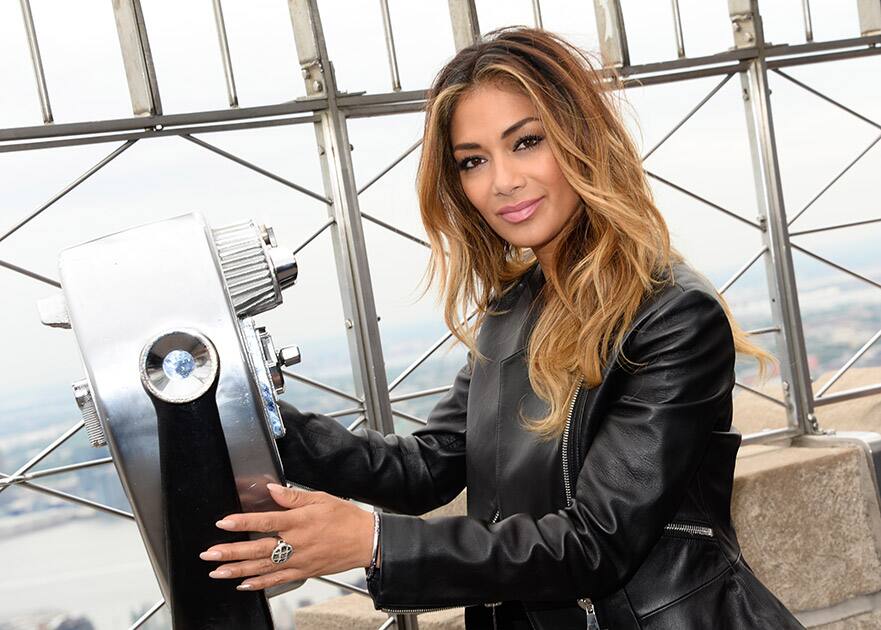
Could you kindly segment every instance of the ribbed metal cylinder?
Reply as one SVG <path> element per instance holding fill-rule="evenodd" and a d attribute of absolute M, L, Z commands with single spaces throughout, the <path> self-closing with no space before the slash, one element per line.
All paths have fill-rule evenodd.
<path fill-rule="evenodd" d="M 270 309 L 281 303 L 281 291 L 274 276 L 273 263 L 269 257 L 259 229 L 252 221 L 240 223 L 212 230 L 217 251 L 229 293 L 238 317 L 251 316 Z"/>

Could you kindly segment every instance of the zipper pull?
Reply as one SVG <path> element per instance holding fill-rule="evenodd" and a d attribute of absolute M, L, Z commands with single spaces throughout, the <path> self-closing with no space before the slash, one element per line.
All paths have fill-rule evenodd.
<path fill-rule="evenodd" d="M 493 630 L 498 630 L 497 624 L 496 613 L 496 607 L 500 605 L 503 602 L 493 602 L 491 603 L 485 603 L 484 606 L 492 609 Z"/>
<path fill-rule="evenodd" d="M 593 603 L 590 598 L 579 598 L 577 601 L 578 605 L 586 611 L 586 630 L 601 630 L 597 617 L 596 617 Z"/>

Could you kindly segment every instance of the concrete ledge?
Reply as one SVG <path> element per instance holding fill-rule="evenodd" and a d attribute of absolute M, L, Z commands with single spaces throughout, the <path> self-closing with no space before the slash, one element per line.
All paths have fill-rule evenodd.
<path fill-rule="evenodd" d="M 858 448 L 789 448 L 756 445 L 742 448 L 737 462 L 732 512 L 744 556 L 759 578 L 803 621 L 829 619 L 818 614 L 798 614 L 834 606 L 853 598 L 873 594 L 881 588 L 881 516 L 864 455 Z"/>

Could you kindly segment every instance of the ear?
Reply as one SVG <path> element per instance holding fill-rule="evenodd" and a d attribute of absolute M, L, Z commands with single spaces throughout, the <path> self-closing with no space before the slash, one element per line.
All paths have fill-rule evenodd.
<path fill-rule="evenodd" d="M 310 493 L 296 488 L 282 486 L 274 483 L 268 483 L 267 487 L 272 497 L 279 506 L 290 509 L 304 506 L 312 503 Z"/>

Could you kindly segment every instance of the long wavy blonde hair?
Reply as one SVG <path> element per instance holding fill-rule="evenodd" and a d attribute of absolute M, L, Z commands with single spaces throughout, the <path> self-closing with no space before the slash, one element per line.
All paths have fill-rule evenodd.
<path fill-rule="evenodd" d="M 479 85 L 494 84 L 517 90 L 531 99 L 562 173 L 582 201 L 561 234 L 552 269 L 542 269 L 547 281 L 539 296 L 542 306 L 526 348 L 530 382 L 536 394 L 550 405 L 547 417 L 526 421 L 525 427 L 548 441 L 562 434 L 569 400 L 581 377 L 588 388 L 602 381 L 602 368 L 620 345 L 643 297 L 668 281 L 673 264 L 684 259 L 671 245 L 667 225 L 655 204 L 644 173 L 641 158 L 622 121 L 612 97 L 621 81 L 604 81 L 587 54 L 550 32 L 517 26 L 494 31 L 478 43 L 460 51 L 436 76 L 427 98 L 422 152 L 416 177 L 421 216 L 432 248 L 427 273 L 438 282 L 445 322 L 452 334 L 480 359 L 486 359 L 477 349 L 476 332 L 488 313 L 492 316 L 491 302 L 508 291 L 536 260 L 530 249 L 512 246 L 490 228 L 463 192 L 450 141 L 450 121 L 458 99 Z M 756 357 L 761 379 L 774 357 L 751 341 L 735 320 L 724 298 L 717 294 L 731 325 L 736 351 Z M 467 314 L 474 307 L 477 316 L 469 324 Z"/>

